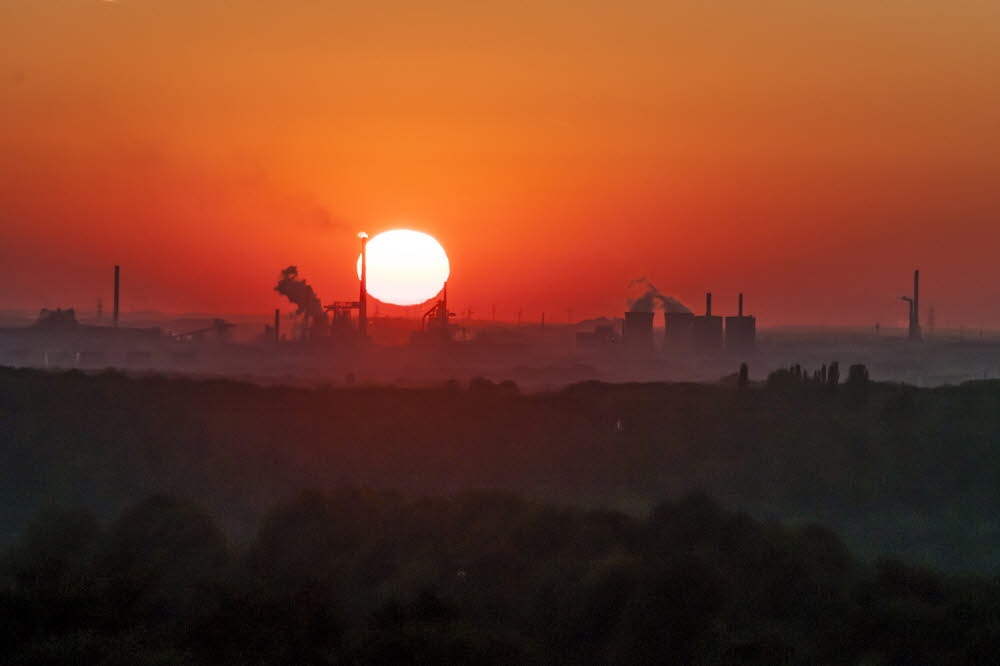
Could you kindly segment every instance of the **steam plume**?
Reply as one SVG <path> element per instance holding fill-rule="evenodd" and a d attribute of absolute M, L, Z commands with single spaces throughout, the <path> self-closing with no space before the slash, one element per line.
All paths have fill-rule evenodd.
<path fill-rule="evenodd" d="M 629 311 L 636 312 L 653 312 L 658 302 L 665 312 L 691 313 L 691 310 L 678 300 L 670 296 L 666 296 L 645 277 L 641 277 L 630 282 L 629 287 L 640 285 L 645 287 L 646 291 L 640 296 L 634 299 L 628 299 Z"/>
<path fill-rule="evenodd" d="M 287 297 L 292 303 L 296 305 L 298 314 L 304 314 L 316 323 L 327 325 L 327 314 L 322 305 L 321 301 L 311 286 L 303 279 L 299 279 L 297 266 L 290 266 L 282 271 L 281 276 L 275 288 L 277 292 Z"/>

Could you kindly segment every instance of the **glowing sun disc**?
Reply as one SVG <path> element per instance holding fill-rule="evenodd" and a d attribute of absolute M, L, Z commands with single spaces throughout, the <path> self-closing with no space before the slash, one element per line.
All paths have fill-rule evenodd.
<path fill-rule="evenodd" d="M 436 296 L 450 275 L 449 261 L 443 248 L 437 240 L 425 233 L 404 229 L 396 229 L 377 234 L 367 242 L 367 293 L 382 302 L 398 305 L 414 305 L 422 303 Z M 361 274 L 361 254 L 356 262 L 359 279 Z"/>

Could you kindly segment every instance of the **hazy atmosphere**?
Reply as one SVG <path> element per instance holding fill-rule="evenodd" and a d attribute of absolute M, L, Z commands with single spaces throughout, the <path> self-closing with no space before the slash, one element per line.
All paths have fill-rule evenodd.
<path fill-rule="evenodd" d="M 1000 1 L 671 1 L 0 0 L 0 665 L 28 666 L 987 666 L 1000 651 Z"/>
<path fill-rule="evenodd" d="M 276 270 L 296 262 L 324 294 L 351 290 L 354 233 L 404 226 L 432 233 L 453 258 L 452 300 L 463 310 L 496 308 L 501 319 L 546 311 L 588 317 L 618 312 L 628 280 L 645 275 L 681 300 L 699 302 L 707 289 L 726 302 L 745 290 L 772 324 L 886 324 L 906 321 L 895 300 L 907 283 L 899 277 L 918 264 L 929 279 L 925 302 L 935 304 L 941 326 L 1000 327 L 995 249 L 1000 240 L 996 184 L 1000 178 L 1000 6 L 989 0 L 952 2 L 718 2 L 705 7 L 673 2 L 538 2 L 534 3 L 82 0 L 5 0 L 0 7 L 0 280 L 19 287 L 5 294 L 3 308 L 92 307 L 98 297 L 110 298 L 104 271 L 112 263 L 132 264 L 125 311 L 264 313 L 279 304 L 269 285 Z"/>

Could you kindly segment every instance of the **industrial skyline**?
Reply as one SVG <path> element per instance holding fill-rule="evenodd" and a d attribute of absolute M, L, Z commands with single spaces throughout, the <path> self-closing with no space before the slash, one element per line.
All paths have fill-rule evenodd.
<path fill-rule="evenodd" d="M 699 304 L 706 289 L 728 304 L 743 290 L 770 324 L 889 326 L 900 320 L 898 276 L 920 266 L 927 280 L 923 304 L 935 304 L 940 327 L 1000 328 L 1000 284 L 994 248 L 1000 244 L 1000 147 L 996 2 L 972 2 L 952 10 L 928 1 L 884 4 L 877 12 L 856 3 L 730 3 L 715 9 L 690 4 L 637 2 L 576 6 L 545 0 L 516 8 L 445 1 L 423 15 L 394 0 L 385 12 L 363 3 L 100 2 L 7 2 L 2 10 L 4 121 L 0 125 L 0 280 L 18 287 L 4 292 L 0 308 L 30 310 L 110 301 L 103 267 L 119 262 L 130 266 L 125 311 L 266 313 L 281 303 L 269 288 L 275 266 L 298 265 L 323 294 L 346 294 L 355 281 L 338 268 L 354 260 L 356 231 L 405 226 L 429 232 L 448 247 L 456 275 L 451 296 L 458 311 L 496 309 L 500 318 L 561 319 L 570 307 L 581 320 L 620 309 L 622 285 L 642 273 L 686 302 Z M 405 30 L 385 16 L 406 16 Z"/>
<path fill-rule="evenodd" d="M 618 2 L 419 0 L 0 0 L 0 303 L 0 664 L 389 664 L 625 666 L 648 664 L 988 664 L 1000 653 L 1000 454 L 1000 0 Z"/>

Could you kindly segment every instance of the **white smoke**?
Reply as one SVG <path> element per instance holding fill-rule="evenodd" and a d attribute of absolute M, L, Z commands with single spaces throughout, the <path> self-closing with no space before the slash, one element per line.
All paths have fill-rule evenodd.
<path fill-rule="evenodd" d="M 690 309 L 674 297 L 665 295 L 649 281 L 647 277 L 644 276 L 631 281 L 628 286 L 631 288 L 637 285 L 645 287 L 644 293 L 636 298 L 628 300 L 629 310 L 633 312 L 654 312 L 658 303 L 665 312 L 672 313 L 692 313 Z"/>

